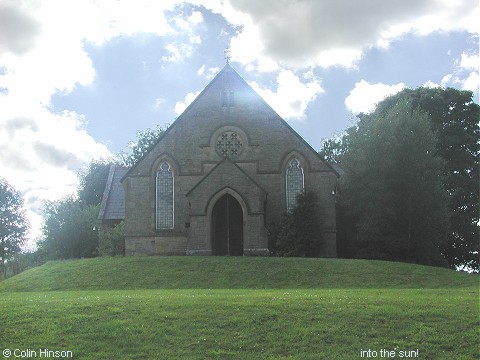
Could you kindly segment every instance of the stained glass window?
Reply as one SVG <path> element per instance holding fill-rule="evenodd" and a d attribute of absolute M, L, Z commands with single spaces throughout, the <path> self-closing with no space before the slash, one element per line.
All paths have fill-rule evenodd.
<path fill-rule="evenodd" d="M 286 173 L 286 198 L 287 212 L 291 212 L 295 207 L 297 203 L 297 195 L 303 191 L 304 187 L 304 173 L 299 161 L 295 157 L 289 163 Z"/>
<path fill-rule="evenodd" d="M 159 229 L 166 229 L 174 227 L 174 179 L 173 172 L 170 165 L 166 162 L 163 162 L 158 169 L 156 180 L 156 227 Z"/>

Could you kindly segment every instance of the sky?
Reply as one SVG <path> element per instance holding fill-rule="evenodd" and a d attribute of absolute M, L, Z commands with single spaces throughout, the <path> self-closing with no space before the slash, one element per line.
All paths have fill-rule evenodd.
<path fill-rule="evenodd" d="M 44 204 L 74 193 L 78 185 L 77 173 L 93 159 L 108 158 L 128 149 L 128 144 L 136 139 L 136 132 L 157 126 L 165 127 L 172 123 L 226 63 L 225 52 L 227 48 L 231 66 L 315 149 L 319 151 L 323 140 L 340 135 L 355 122 L 355 114 L 373 111 L 376 103 L 406 87 L 433 86 L 452 87 L 474 91 L 475 103 L 479 98 L 479 25 L 480 13 L 478 0 L 273 0 L 0 0 L 0 176 L 22 193 L 32 229 L 29 235 L 30 246 L 41 236 Z"/>

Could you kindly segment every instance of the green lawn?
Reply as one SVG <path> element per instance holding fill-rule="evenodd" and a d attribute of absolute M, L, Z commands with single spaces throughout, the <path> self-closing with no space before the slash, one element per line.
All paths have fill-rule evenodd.
<path fill-rule="evenodd" d="M 377 358 L 381 358 L 381 349 L 392 351 L 396 359 L 408 354 L 419 359 L 479 359 L 479 303 L 478 276 L 429 267 L 384 262 L 316 259 L 178 257 L 157 258 L 121 258 L 52 262 L 0 283 L 0 349 L 35 350 L 38 358 L 40 349 L 71 351 L 74 359 L 175 359 L 179 358 L 256 359 L 355 359 L 368 358 L 368 350 L 377 351 Z"/>

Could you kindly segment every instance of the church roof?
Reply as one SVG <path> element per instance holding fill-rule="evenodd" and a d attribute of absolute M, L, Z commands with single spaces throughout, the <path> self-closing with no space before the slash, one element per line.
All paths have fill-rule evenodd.
<path fill-rule="evenodd" d="M 128 168 L 116 165 L 111 165 L 102 200 L 100 207 L 98 218 L 100 220 L 120 220 L 125 218 L 125 194 L 123 186 L 120 181 L 124 177 L 128 170 Z"/>
<path fill-rule="evenodd" d="M 137 166 L 155 147 L 160 142 L 168 135 L 173 128 L 183 121 L 183 120 L 191 110 L 195 108 L 197 103 L 210 88 L 214 84 L 218 81 L 222 81 L 226 83 L 234 82 L 234 80 L 240 81 L 250 92 L 256 96 L 258 101 L 264 104 L 279 121 L 283 123 L 283 125 L 287 127 L 291 133 L 295 136 L 303 143 L 338 177 L 339 177 L 337 170 L 321 157 L 294 129 L 282 118 L 278 114 L 242 77 L 228 62 L 222 69 L 210 82 L 174 122 L 163 133 L 154 145 L 128 170 L 120 181 L 122 181 L 135 170 Z"/>

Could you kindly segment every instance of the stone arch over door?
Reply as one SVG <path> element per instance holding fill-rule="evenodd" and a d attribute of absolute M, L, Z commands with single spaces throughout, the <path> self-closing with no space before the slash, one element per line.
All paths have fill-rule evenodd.
<path fill-rule="evenodd" d="M 247 208 L 245 203 L 241 196 L 231 189 L 227 188 L 219 192 L 211 199 L 208 213 L 209 223 L 211 250 L 212 255 L 223 256 L 240 256 L 244 255 L 245 234 L 244 230 L 245 220 L 247 217 Z"/>

